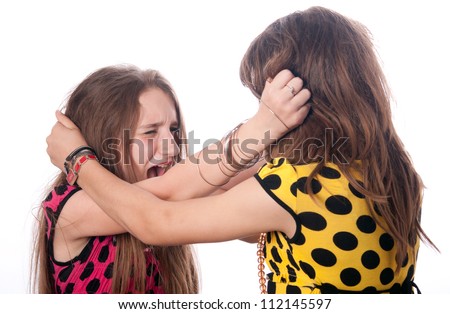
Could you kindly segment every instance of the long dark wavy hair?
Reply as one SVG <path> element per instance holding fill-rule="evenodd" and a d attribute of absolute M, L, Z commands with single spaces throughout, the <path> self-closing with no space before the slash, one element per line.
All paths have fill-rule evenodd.
<path fill-rule="evenodd" d="M 317 162 L 317 166 L 308 179 L 309 192 L 312 179 L 327 162 L 335 162 L 354 187 L 361 193 L 365 195 L 374 219 L 381 215 L 386 222 L 390 233 L 398 245 L 398 252 L 396 258 L 398 271 L 410 247 L 414 247 L 419 238 L 437 249 L 422 229 L 420 221 L 424 185 L 393 125 L 390 106 L 391 94 L 373 45 L 370 32 L 363 25 L 329 9 L 318 7 L 313 7 L 303 11 L 298 11 L 276 20 L 251 43 L 241 63 L 240 72 L 241 80 L 259 99 L 266 80 L 273 77 L 283 69 L 288 69 L 304 80 L 304 84 L 311 92 L 311 110 L 305 122 L 285 136 L 269 153 L 270 157 L 285 156 L 292 164 L 303 164 Z M 363 182 L 358 181 L 351 176 L 351 168 L 363 172 Z M 343 145 L 333 146 L 340 139 Z M 310 143 L 317 145 L 304 145 Z"/>

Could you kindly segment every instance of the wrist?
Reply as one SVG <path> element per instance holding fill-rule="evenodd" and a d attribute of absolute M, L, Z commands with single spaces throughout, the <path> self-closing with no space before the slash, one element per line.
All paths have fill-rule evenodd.
<path fill-rule="evenodd" d="M 275 116 L 271 114 L 267 109 L 263 111 L 259 110 L 246 124 L 242 126 L 241 130 L 243 137 L 254 139 L 258 140 L 258 145 L 254 147 L 260 152 L 266 148 L 266 147 L 280 138 L 287 132 L 283 125 L 281 125 L 279 121 L 276 120 Z"/>
<path fill-rule="evenodd" d="M 241 169 L 250 167 L 261 159 L 264 151 L 268 145 L 270 145 L 276 138 L 272 139 L 271 132 L 268 125 L 264 124 L 261 120 L 254 116 L 234 129 L 231 133 L 228 140 L 224 142 L 224 153 L 227 163 L 236 169 L 243 170 Z"/>
<path fill-rule="evenodd" d="M 91 147 L 87 146 L 81 146 L 68 155 L 66 159 L 64 164 L 64 168 L 66 173 L 66 179 L 69 185 L 75 185 L 81 168 L 87 161 L 92 160 L 98 160 L 97 156 L 95 152 Z"/>
<path fill-rule="evenodd" d="M 272 110 L 271 106 L 261 99 L 260 100 L 260 107 L 257 113 L 261 118 L 264 124 L 266 123 L 267 130 L 269 130 L 274 140 L 278 139 L 287 133 L 290 129 L 284 120 L 273 110 Z"/>

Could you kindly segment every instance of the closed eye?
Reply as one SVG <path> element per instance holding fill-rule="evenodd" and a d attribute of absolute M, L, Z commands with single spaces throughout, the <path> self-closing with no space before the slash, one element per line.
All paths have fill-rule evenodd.
<path fill-rule="evenodd" d="M 179 136 L 180 132 L 180 129 L 178 127 L 174 127 L 170 129 L 170 130 L 174 137 L 175 136 Z"/>
<path fill-rule="evenodd" d="M 171 132 L 173 136 L 179 136 L 180 132 L 180 131 L 179 127 L 172 127 L 171 129 L 170 127 L 170 132 Z M 153 130 L 149 130 L 143 133 L 146 135 L 152 135 L 157 133 L 157 130 L 151 129 Z"/>
<path fill-rule="evenodd" d="M 148 135 L 155 134 L 158 132 L 155 130 L 148 130 L 150 131 L 146 131 L 144 134 Z"/>

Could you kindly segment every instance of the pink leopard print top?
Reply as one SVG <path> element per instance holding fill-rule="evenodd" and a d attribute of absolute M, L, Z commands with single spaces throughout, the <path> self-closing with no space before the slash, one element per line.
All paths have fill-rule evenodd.
<path fill-rule="evenodd" d="M 81 189 L 76 186 L 62 185 L 57 187 L 48 195 L 43 204 L 46 220 L 46 233 L 49 262 L 49 271 L 53 277 L 54 281 L 54 285 L 56 293 L 76 294 L 98 294 L 111 293 L 113 271 L 113 267 L 117 249 L 114 236 L 92 237 L 79 255 L 66 262 L 59 262 L 54 258 L 53 249 L 54 229 L 59 216 L 69 198 L 75 193 Z M 150 249 L 146 251 L 147 261 L 147 275 L 146 292 L 155 294 L 164 293 L 162 286 L 160 284 L 160 277 L 158 267 L 158 263 Z M 130 293 L 134 292 L 130 289 Z"/>

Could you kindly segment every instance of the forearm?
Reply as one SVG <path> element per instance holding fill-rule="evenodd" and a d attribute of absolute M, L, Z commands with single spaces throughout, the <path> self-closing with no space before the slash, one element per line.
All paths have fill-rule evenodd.
<path fill-rule="evenodd" d="M 80 170 L 77 182 L 95 203 L 109 216 L 127 231 L 133 234 L 138 238 L 142 238 L 142 234 L 138 234 L 142 230 L 153 230 L 151 225 L 152 221 L 158 221 L 158 212 L 153 210 L 158 204 L 159 200 L 151 194 L 143 190 L 138 187 L 121 180 L 101 166 L 97 161 L 88 161 Z M 154 219 L 146 221 L 147 226 L 142 226 L 144 219 L 147 214 L 154 215 Z"/>
<path fill-rule="evenodd" d="M 180 200 L 207 195 L 231 181 L 252 159 L 262 153 L 266 147 L 285 134 L 291 128 L 301 123 L 308 113 L 309 108 L 305 104 L 310 95 L 309 91 L 301 90 L 293 99 L 291 93 L 282 92 L 287 80 L 292 78 L 292 74 L 282 79 L 283 75 L 279 74 L 272 84 L 268 84 L 262 95 L 259 109 L 257 113 L 237 130 L 217 144 L 212 144 L 200 152 L 191 156 L 173 168 L 166 174 L 157 180 L 162 184 L 152 186 L 144 182 L 141 186 L 164 199 Z"/>
<path fill-rule="evenodd" d="M 129 232 L 145 243 L 157 245 L 177 245 L 190 243 L 227 241 L 233 239 L 246 239 L 265 230 L 278 230 L 291 233 L 292 225 L 287 229 L 285 219 L 291 221 L 292 217 L 289 213 L 282 211 L 286 215 L 280 215 L 280 210 L 274 203 L 273 199 L 261 188 L 255 179 L 246 180 L 237 187 L 218 196 L 175 202 L 169 202 L 158 199 L 150 193 L 119 179 L 105 169 L 94 159 L 84 164 L 79 174 L 78 183 L 106 213 Z"/>
<path fill-rule="evenodd" d="M 216 198 L 191 200 L 176 203 L 161 200 L 136 186 L 119 179 L 104 168 L 96 161 L 92 160 L 84 164 L 78 175 L 78 183 L 83 189 L 100 207 L 109 216 L 126 230 L 144 243 L 156 245 L 181 245 L 179 244 L 227 240 L 235 234 L 238 238 L 241 234 L 234 230 L 235 223 L 225 225 L 232 233 L 221 234 L 213 231 L 217 231 L 217 226 L 235 215 L 224 210 L 226 202 L 222 202 Z M 222 210 L 210 211 L 210 207 Z M 215 219 L 217 213 L 223 217 Z"/>
<path fill-rule="evenodd" d="M 269 126 L 258 125 L 258 122 L 251 119 L 236 131 L 233 138 L 224 139 L 218 143 L 211 144 L 203 150 L 188 157 L 179 163 L 162 176 L 146 180 L 136 183 L 136 185 L 147 191 L 152 193 L 162 199 L 169 200 L 182 200 L 209 195 L 212 193 L 216 193 L 219 188 L 227 190 L 233 186 L 252 176 L 265 161 L 260 161 L 255 164 L 248 164 L 251 159 L 260 156 L 269 143 L 271 143 Z M 225 150 L 227 145 L 230 152 L 232 160 L 225 156 Z M 241 169 L 235 169 L 236 164 L 242 166 Z"/>

